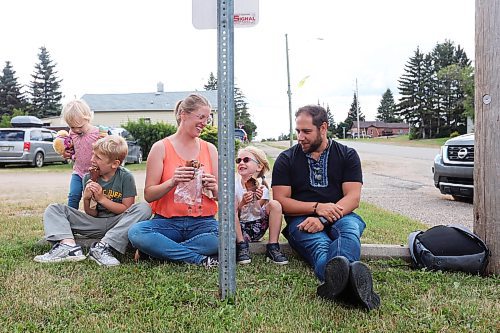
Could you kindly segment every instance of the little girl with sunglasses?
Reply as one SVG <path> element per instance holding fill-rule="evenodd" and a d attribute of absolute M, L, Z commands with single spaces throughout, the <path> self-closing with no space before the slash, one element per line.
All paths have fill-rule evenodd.
<path fill-rule="evenodd" d="M 248 243 L 260 240 L 269 228 L 269 239 L 266 249 L 266 260 L 283 265 L 288 263 L 288 259 L 280 250 L 278 240 L 281 229 L 282 213 L 281 205 L 278 201 L 270 199 L 269 192 L 269 187 L 265 180 L 265 173 L 270 171 L 269 163 L 264 152 L 258 148 L 253 146 L 246 146 L 238 151 L 236 160 L 237 168 L 237 176 L 235 180 L 235 209 L 236 251 L 237 263 L 246 264 L 251 262 Z M 259 177 L 262 181 L 262 185 L 259 184 Z"/>

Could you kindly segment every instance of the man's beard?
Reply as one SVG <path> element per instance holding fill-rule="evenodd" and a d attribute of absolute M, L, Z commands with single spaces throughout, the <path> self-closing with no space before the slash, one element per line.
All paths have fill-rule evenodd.
<path fill-rule="evenodd" d="M 315 140 L 310 143 L 309 142 L 309 147 L 308 149 L 304 149 L 303 145 L 302 147 L 303 150 L 306 154 L 314 152 L 321 146 L 322 142 L 321 134 L 319 132 Z"/>

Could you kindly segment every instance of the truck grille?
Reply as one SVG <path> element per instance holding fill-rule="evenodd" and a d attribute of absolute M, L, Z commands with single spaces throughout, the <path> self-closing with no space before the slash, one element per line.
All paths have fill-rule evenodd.
<path fill-rule="evenodd" d="M 450 161 L 459 162 L 474 162 L 474 146 L 466 145 L 468 146 L 448 146 L 447 156 Z"/>

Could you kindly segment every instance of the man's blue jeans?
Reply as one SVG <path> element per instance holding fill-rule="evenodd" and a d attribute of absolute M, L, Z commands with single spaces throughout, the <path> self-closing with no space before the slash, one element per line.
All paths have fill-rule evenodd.
<path fill-rule="evenodd" d="M 327 262 L 337 256 L 344 256 L 351 262 L 359 260 L 361 248 L 360 238 L 366 226 L 364 222 L 360 216 L 354 213 L 350 213 L 337 221 L 332 225 L 320 232 L 314 233 L 309 233 L 304 231 L 300 231 L 297 226 L 309 216 L 287 216 L 287 227 L 284 232 L 285 236 L 288 240 L 292 248 L 300 254 L 313 268 L 316 275 L 320 281 L 324 281 L 324 271 Z"/>
<path fill-rule="evenodd" d="M 82 197 L 83 188 L 82 179 L 78 174 L 74 173 L 71 176 L 69 192 L 68 197 L 68 206 L 73 208 L 75 209 L 79 209 L 79 204 Z"/>
<path fill-rule="evenodd" d="M 199 265 L 207 256 L 217 254 L 218 250 L 218 222 L 212 216 L 206 217 L 181 217 L 167 218 L 157 215 L 152 219 L 134 224 L 128 231 L 129 240 L 133 246 L 149 256 L 159 259 L 185 262 Z"/>

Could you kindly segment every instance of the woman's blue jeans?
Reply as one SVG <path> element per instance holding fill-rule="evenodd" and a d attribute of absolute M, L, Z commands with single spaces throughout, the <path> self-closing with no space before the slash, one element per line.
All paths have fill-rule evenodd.
<path fill-rule="evenodd" d="M 359 260 L 360 258 L 361 247 L 360 238 L 366 226 L 364 222 L 360 216 L 354 213 L 351 213 L 343 217 L 321 232 L 311 233 L 299 230 L 297 226 L 309 216 L 287 216 L 287 227 L 284 233 L 292 248 L 296 251 L 313 267 L 315 274 L 320 281 L 324 281 L 324 271 L 327 262 L 337 256 L 344 256 L 351 262 Z"/>
<path fill-rule="evenodd" d="M 83 188 L 82 179 L 78 174 L 73 173 L 71 176 L 69 192 L 68 197 L 68 206 L 73 208 L 75 209 L 79 209 L 79 204 L 82 197 Z"/>
<path fill-rule="evenodd" d="M 133 246 L 149 256 L 159 259 L 185 262 L 199 265 L 207 256 L 217 254 L 218 252 L 218 222 L 212 216 L 206 217 L 180 217 L 166 218 L 157 215 L 152 219 L 134 224 L 128 231 L 129 240 Z"/>

